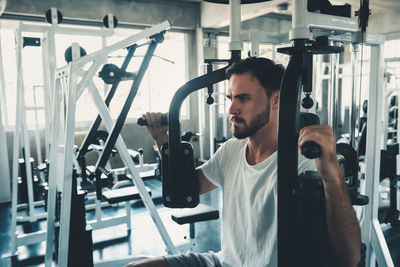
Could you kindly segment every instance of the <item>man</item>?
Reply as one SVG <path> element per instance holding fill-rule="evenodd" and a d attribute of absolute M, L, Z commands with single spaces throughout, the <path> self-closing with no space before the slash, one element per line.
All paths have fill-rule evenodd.
<path fill-rule="evenodd" d="M 201 195 L 219 186 L 223 193 L 222 233 L 222 253 L 218 255 L 211 253 L 174 255 L 133 263 L 129 266 L 254 266 L 277 266 L 277 137 L 278 114 L 280 86 L 284 70 L 282 66 L 274 64 L 271 60 L 251 57 L 232 65 L 227 71 L 229 86 L 227 98 L 231 100 L 229 111 L 233 137 L 220 147 L 210 160 L 196 170 L 199 181 Z M 315 162 L 299 156 L 299 172 L 317 168 L 325 187 L 326 213 L 333 262 L 333 266 L 356 266 L 360 260 L 360 232 L 357 220 L 348 197 L 342 171 L 337 160 L 336 146 L 331 127 L 324 125 L 306 127 L 301 130 L 298 143 L 300 148 L 305 142 L 313 141 L 321 145 L 322 155 Z M 142 116 L 148 121 L 148 130 L 158 146 L 168 142 L 167 126 L 160 126 L 161 113 L 148 113 Z"/>

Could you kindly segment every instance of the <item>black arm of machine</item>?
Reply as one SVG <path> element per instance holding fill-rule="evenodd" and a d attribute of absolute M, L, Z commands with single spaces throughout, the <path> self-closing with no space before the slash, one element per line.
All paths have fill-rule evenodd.
<path fill-rule="evenodd" d="M 321 180 L 317 172 L 307 172 L 303 174 L 298 174 L 298 150 L 297 141 L 301 127 L 318 123 L 318 119 L 311 114 L 300 114 L 300 98 L 302 91 L 310 92 L 311 88 L 307 81 L 312 69 L 312 54 L 311 47 L 305 45 L 305 40 L 300 41 L 296 40 L 293 47 L 284 51 L 289 53 L 291 57 L 283 78 L 281 86 L 279 109 L 286 112 L 279 112 L 278 145 L 278 244 L 278 258 L 279 266 L 324 266 L 328 258 L 328 240 L 325 216 L 324 192 Z M 313 157 L 318 156 L 320 149 L 316 143 L 310 143 L 311 150 L 318 152 Z M 294 255 L 288 258 L 287 255 Z"/>
<path fill-rule="evenodd" d="M 196 78 L 188 82 L 180 88 L 175 94 L 171 102 L 168 115 L 169 135 L 169 140 L 168 144 L 164 144 L 161 149 L 163 185 L 163 201 L 165 206 L 173 208 L 184 208 L 197 206 L 199 202 L 199 184 L 196 176 L 193 149 L 190 143 L 181 140 L 181 131 L 179 119 L 179 115 L 182 103 L 188 95 L 196 91 L 210 86 L 226 79 L 226 67 L 225 67 Z"/>
<path fill-rule="evenodd" d="M 137 74 L 132 85 L 129 93 L 125 103 L 110 134 L 109 135 L 105 144 L 105 147 L 101 155 L 97 161 L 96 166 L 96 188 L 97 198 L 101 199 L 102 190 L 100 181 L 102 172 L 99 167 L 105 168 L 105 166 L 109 158 L 122 129 L 129 111 L 133 102 L 145 73 L 150 63 L 150 61 L 160 40 L 163 40 L 163 36 L 159 38 L 154 38 L 148 47 Z"/>
<path fill-rule="evenodd" d="M 93 142 L 97 137 L 98 131 L 97 131 L 100 126 L 102 120 L 100 115 L 98 115 L 93 123 L 90 127 L 90 129 L 88 133 L 82 143 L 76 156 L 76 157 L 80 163 L 79 159 L 82 159 L 88 151 L 89 145 L 93 143 Z M 128 67 L 128 66 L 131 61 L 137 47 L 136 43 L 127 48 L 128 52 L 121 67 L 121 70 L 125 72 Z M 107 107 L 109 106 L 111 101 L 114 96 L 120 82 L 121 81 L 116 81 L 112 86 L 110 90 L 108 91 L 106 99 L 104 101 Z"/>
<path fill-rule="evenodd" d="M 138 72 L 132 78 L 133 81 L 129 93 L 120 113 L 112 130 L 109 134 L 105 143 L 104 149 L 102 151 L 100 156 L 97 161 L 95 169 L 96 185 L 96 193 L 97 199 L 101 199 L 102 192 L 101 177 L 102 173 L 108 173 L 105 166 L 111 154 L 119 136 L 127 116 L 145 73 L 150 63 L 152 57 L 158 44 L 164 40 L 164 32 L 163 32 L 150 37 L 150 41 L 143 45 L 148 45 L 146 53 L 140 65 Z M 132 57 L 135 50 L 138 45 L 134 45 L 128 48 L 128 54 L 119 72 L 121 72 L 118 79 L 113 79 L 113 85 L 106 99 L 106 104 L 108 106 L 123 76 L 121 73 L 124 73 Z M 99 115 L 98 117 L 92 126 L 90 131 L 87 137 L 84 141 L 77 156 L 78 159 L 82 157 L 85 153 L 87 151 L 88 145 L 92 139 L 94 134 L 101 122 L 101 118 Z M 102 71 L 104 74 L 104 67 Z"/>

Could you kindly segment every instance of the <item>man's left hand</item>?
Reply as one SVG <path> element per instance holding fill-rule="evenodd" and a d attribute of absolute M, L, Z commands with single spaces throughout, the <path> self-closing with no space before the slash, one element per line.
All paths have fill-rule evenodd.
<path fill-rule="evenodd" d="M 334 137 L 332 128 L 328 125 L 311 125 L 313 126 L 308 126 L 301 129 L 298 141 L 298 144 L 300 148 L 307 142 L 313 141 L 318 144 L 321 148 L 321 156 L 316 159 L 316 165 L 318 172 L 324 181 L 325 182 L 343 182 L 343 173 L 338 161 L 336 153 L 336 142 Z M 338 179 L 342 179 L 342 181 L 338 181 Z"/>

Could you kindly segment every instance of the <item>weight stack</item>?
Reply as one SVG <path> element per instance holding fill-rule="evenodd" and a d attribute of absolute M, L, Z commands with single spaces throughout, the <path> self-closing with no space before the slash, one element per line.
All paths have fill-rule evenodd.
<path fill-rule="evenodd" d="M 92 233 L 92 229 L 90 225 L 86 225 L 85 208 L 85 196 L 86 192 L 82 190 L 74 191 L 75 186 L 73 190 L 71 202 L 70 227 L 69 241 L 68 256 L 68 266 L 73 267 L 78 266 L 93 267 L 93 255 L 92 257 L 93 250 Z M 60 208 L 61 198 L 59 194 L 57 200 L 56 222 L 60 220 Z M 58 257 L 59 229 L 58 225 L 55 230 L 56 232 L 56 257 Z"/>
<path fill-rule="evenodd" d="M 86 192 L 82 190 L 78 190 L 76 195 L 72 197 L 71 206 L 70 234 L 69 241 L 69 245 L 68 266 L 93 266 L 93 255 L 92 229 L 90 225 L 86 225 L 85 208 L 85 196 Z"/>
<path fill-rule="evenodd" d="M 21 204 L 28 203 L 28 190 L 27 175 L 26 170 L 25 161 L 23 158 L 19 158 L 19 167 L 18 188 L 18 204 Z M 36 174 L 37 172 L 36 165 L 34 160 L 31 156 L 30 160 L 31 168 L 31 172 L 34 198 L 34 202 L 40 200 L 40 182 Z"/>

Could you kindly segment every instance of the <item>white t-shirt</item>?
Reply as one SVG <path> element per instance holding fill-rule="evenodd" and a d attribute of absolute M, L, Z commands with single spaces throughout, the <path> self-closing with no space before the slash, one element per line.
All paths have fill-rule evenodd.
<path fill-rule="evenodd" d="M 222 225 L 222 266 L 230 266 L 234 267 L 241 266 L 256 267 L 260 266 L 277 267 L 277 189 L 276 185 L 277 175 L 277 156 L 276 152 L 259 164 L 249 165 L 246 160 L 246 150 L 248 139 L 240 140 L 233 138 L 223 144 L 211 158 L 201 168 L 205 176 L 214 184 L 222 188 L 223 196 Z M 315 170 L 315 161 L 299 156 L 299 171 Z"/>

